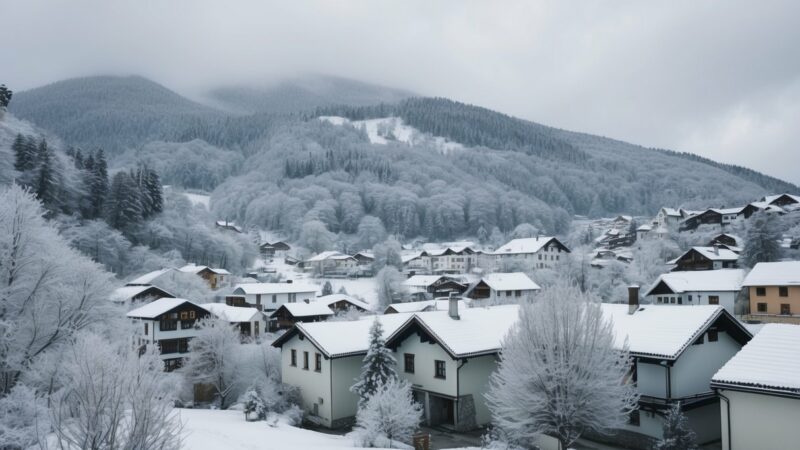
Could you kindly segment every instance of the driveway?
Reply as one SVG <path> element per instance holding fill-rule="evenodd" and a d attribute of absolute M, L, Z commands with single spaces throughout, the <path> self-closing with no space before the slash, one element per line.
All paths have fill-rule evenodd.
<path fill-rule="evenodd" d="M 431 438 L 431 450 L 436 450 L 460 448 L 470 447 L 481 448 L 481 437 L 485 431 L 481 429 L 467 432 L 457 432 L 440 427 L 426 427 L 424 426 L 420 428 L 420 432 L 430 434 Z"/>

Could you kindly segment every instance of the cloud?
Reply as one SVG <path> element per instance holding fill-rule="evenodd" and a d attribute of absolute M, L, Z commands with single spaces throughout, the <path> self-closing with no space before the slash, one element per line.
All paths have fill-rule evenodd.
<path fill-rule="evenodd" d="M 800 79 L 800 59 L 795 47 L 800 38 L 800 3 L 789 1 L 766 2 L 687 0 L 663 3 L 630 1 L 589 3 L 512 1 L 501 2 L 453 1 L 340 2 L 310 1 L 279 2 L 247 0 L 228 2 L 205 0 L 151 1 L 79 1 L 69 2 L 0 0 L 5 19 L 0 34 L 0 80 L 19 90 L 69 77 L 96 74 L 142 74 L 184 93 L 193 94 L 216 84 L 265 81 L 304 72 L 328 73 L 409 89 L 423 94 L 444 96 L 485 106 L 553 126 L 609 136 L 639 144 L 694 152 L 724 161 L 750 166 L 800 183 L 800 175 L 779 161 L 797 162 L 797 84 Z"/>

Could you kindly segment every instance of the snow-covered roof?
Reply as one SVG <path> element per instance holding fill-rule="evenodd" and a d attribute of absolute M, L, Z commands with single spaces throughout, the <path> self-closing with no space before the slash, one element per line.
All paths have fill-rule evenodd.
<path fill-rule="evenodd" d="M 680 211 L 674 208 L 665 207 L 661 208 L 665 215 L 669 216 L 673 216 L 680 217 L 681 215 Z"/>
<path fill-rule="evenodd" d="M 387 310 L 391 309 L 399 313 L 409 313 L 433 310 L 445 311 L 449 309 L 449 300 L 427 300 L 423 301 L 395 303 L 391 304 L 387 307 Z M 458 301 L 459 303 L 459 310 L 469 308 L 470 303 L 469 301 L 462 299 Z"/>
<path fill-rule="evenodd" d="M 236 225 L 235 222 L 227 221 L 223 220 L 219 220 L 215 222 L 218 227 L 220 227 L 229 228 L 241 233 L 242 231 L 242 227 Z"/>
<path fill-rule="evenodd" d="M 723 215 L 734 214 L 740 214 L 744 208 L 745 207 L 736 207 L 732 208 L 712 208 L 708 210 L 710 210 L 718 213 Z"/>
<path fill-rule="evenodd" d="M 776 195 L 772 195 L 764 197 L 763 201 L 767 203 L 771 203 L 783 196 L 789 197 L 789 198 L 794 200 L 795 202 L 800 203 L 800 196 L 796 195 L 788 194 L 778 194 Z"/>
<path fill-rule="evenodd" d="M 262 313 L 255 308 L 249 307 L 240 307 L 232 306 L 222 303 L 206 303 L 204 304 L 198 305 L 207 310 L 217 317 L 231 323 L 235 323 L 255 321 L 261 319 Z"/>
<path fill-rule="evenodd" d="M 757 263 L 744 280 L 743 286 L 800 286 L 800 261 L 785 261 L 783 262 L 767 262 Z"/>
<path fill-rule="evenodd" d="M 277 339 L 272 345 L 279 347 L 297 333 L 301 333 L 328 357 L 334 358 L 359 354 L 367 351 L 369 344 L 369 330 L 376 318 L 382 323 L 384 336 L 389 336 L 409 318 L 411 314 L 391 314 L 376 316 L 364 317 L 358 320 L 352 321 L 319 322 L 307 323 L 296 323 L 292 328 Z"/>
<path fill-rule="evenodd" d="M 183 304 L 188 303 L 203 309 L 201 306 L 189 300 L 181 298 L 162 298 L 130 311 L 126 315 L 127 317 L 153 319 Z"/>
<path fill-rule="evenodd" d="M 136 285 L 132 286 L 124 286 L 116 289 L 110 294 L 109 299 L 115 302 L 125 302 L 146 291 L 152 289 L 156 289 L 165 293 L 170 297 L 174 297 L 175 296 L 155 286 L 149 285 Z"/>
<path fill-rule="evenodd" d="M 782 213 L 786 211 L 779 206 L 770 204 L 764 201 L 759 202 L 751 202 L 750 205 L 758 209 L 763 210 L 767 212 L 773 212 Z"/>
<path fill-rule="evenodd" d="M 347 302 L 364 310 L 371 311 L 372 307 L 365 302 L 348 295 L 344 294 L 332 294 L 330 295 L 317 297 L 314 301 L 316 302 L 323 303 L 329 307 L 335 303 L 343 301 Z"/>
<path fill-rule="evenodd" d="M 233 292 L 240 291 L 247 295 L 268 294 L 294 293 L 317 292 L 319 288 L 318 286 L 310 284 L 298 283 L 244 283 L 236 286 Z"/>
<path fill-rule="evenodd" d="M 745 274 L 744 270 L 740 269 L 719 269 L 721 270 L 691 271 L 683 271 L 671 272 L 660 275 L 645 295 L 650 295 L 650 292 L 663 282 L 675 293 L 692 292 L 735 291 L 740 291 Z"/>
<path fill-rule="evenodd" d="M 761 390 L 784 392 L 800 395 L 800 326 L 791 324 L 766 324 L 747 345 L 746 345 L 717 372 L 712 378 L 712 385 L 736 385 Z"/>
<path fill-rule="evenodd" d="M 497 291 L 533 290 L 539 290 L 541 288 L 523 272 L 516 272 L 512 273 L 495 273 L 484 275 L 481 280 L 488 285 L 492 290 Z"/>
<path fill-rule="evenodd" d="M 308 262 L 319 262 L 331 259 L 334 260 L 349 259 L 353 259 L 353 256 L 345 255 L 337 251 L 326 251 L 318 254 L 306 260 Z"/>
<path fill-rule="evenodd" d="M 443 277 L 440 275 L 415 275 L 404 281 L 404 285 L 414 287 L 427 287 L 433 284 Z"/>
<path fill-rule="evenodd" d="M 163 268 L 145 274 L 131 280 L 125 284 L 129 286 L 136 285 L 149 285 L 155 280 L 161 276 L 176 270 L 177 269 L 171 268 Z"/>
<path fill-rule="evenodd" d="M 225 269 L 221 268 L 213 268 L 208 266 L 191 264 L 188 264 L 178 269 L 178 270 L 185 273 L 191 273 L 196 274 L 202 271 L 207 269 L 217 274 L 222 274 L 225 275 L 231 273 Z"/>
<path fill-rule="evenodd" d="M 637 229 L 637 231 L 651 231 L 653 227 L 651 225 L 646 224 L 639 226 Z"/>
<path fill-rule="evenodd" d="M 677 258 L 667 263 L 670 264 L 674 264 L 687 254 L 693 250 L 696 251 L 710 260 L 715 261 L 734 261 L 738 260 L 739 255 L 735 252 L 727 248 L 699 246 L 695 246 Z"/>
<path fill-rule="evenodd" d="M 405 252 L 401 255 L 401 259 L 404 264 L 410 262 L 410 261 L 418 258 L 422 255 L 420 251 L 414 251 L 412 252 Z"/>
<path fill-rule="evenodd" d="M 495 250 L 494 254 L 498 255 L 501 254 L 517 254 L 536 253 L 555 238 L 551 236 L 541 236 L 539 237 L 514 239 Z"/>
<path fill-rule="evenodd" d="M 273 317 L 277 314 L 280 309 L 284 308 L 294 317 L 304 317 L 325 316 L 329 316 L 334 314 L 330 307 L 325 303 L 314 301 L 307 303 L 303 302 L 291 303 L 285 303 L 270 315 Z"/>

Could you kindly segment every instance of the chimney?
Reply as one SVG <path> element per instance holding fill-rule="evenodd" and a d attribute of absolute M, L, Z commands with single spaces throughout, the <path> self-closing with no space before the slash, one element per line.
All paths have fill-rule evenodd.
<path fill-rule="evenodd" d="M 458 308 L 459 297 L 455 296 L 455 292 L 450 292 L 448 302 L 449 300 L 449 315 L 452 319 L 456 320 L 460 319 Z"/>
<path fill-rule="evenodd" d="M 632 285 L 628 287 L 628 296 L 629 314 L 633 314 L 639 307 L 639 285 Z"/>
<path fill-rule="evenodd" d="M 719 246 L 716 242 L 713 246 L 714 251 L 715 255 L 719 255 Z"/>

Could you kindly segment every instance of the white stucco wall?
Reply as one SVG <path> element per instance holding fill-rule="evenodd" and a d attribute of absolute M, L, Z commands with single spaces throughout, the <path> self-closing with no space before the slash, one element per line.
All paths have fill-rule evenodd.
<path fill-rule="evenodd" d="M 261 303 L 265 312 L 275 310 L 285 303 L 289 303 L 289 293 L 281 293 L 276 295 L 275 302 L 272 301 L 273 294 L 261 294 Z M 313 300 L 316 296 L 316 292 L 298 292 L 296 295 L 295 303 L 307 300 Z M 257 305 L 257 294 L 246 294 L 244 296 L 248 304 Z M 235 294 L 233 295 L 243 295 L 243 294 Z"/>
<path fill-rule="evenodd" d="M 770 450 L 783 450 L 796 448 L 800 446 L 797 429 L 800 419 L 800 399 L 785 398 L 761 394 L 724 390 L 720 393 L 730 400 L 730 417 L 731 441 L 728 440 L 728 431 L 727 408 L 724 399 L 720 403 L 722 450 L 745 450 L 749 449 Z"/>
<path fill-rule="evenodd" d="M 297 334 L 284 344 L 281 350 L 282 383 L 298 387 L 302 398 L 302 408 L 310 414 L 313 410 L 313 404 L 318 403 L 318 417 L 324 425 L 331 426 L 332 417 L 331 404 L 331 360 L 322 359 L 322 372 L 314 372 L 314 354 L 321 352 L 306 339 L 301 340 Z M 303 370 L 303 352 L 309 352 L 309 370 Z M 297 350 L 297 366 L 291 366 L 291 349 Z M 324 401 L 319 405 L 319 397 Z"/>
<path fill-rule="evenodd" d="M 653 363 L 647 363 L 639 361 L 637 364 L 637 385 L 639 393 L 643 395 L 661 398 L 666 398 L 667 394 L 666 383 L 666 367 Z"/>
<path fill-rule="evenodd" d="M 409 381 L 415 389 L 428 391 L 454 397 L 456 396 L 456 379 L 457 363 L 437 344 L 423 343 L 418 335 L 412 335 L 404 341 L 395 351 L 395 357 L 397 361 L 397 371 L 400 377 Z M 410 353 L 415 355 L 415 373 L 409 374 L 404 371 L 404 353 Z M 446 379 L 441 379 L 434 377 L 435 371 L 435 360 L 445 361 L 446 373 Z"/>
<path fill-rule="evenodd" d="M 675 363 L 671 370 L 672 397 L 684 397 L 712 391 L 709 385 L 711 377 L 729 360 L 741 349 L 740 345 L 725 332 L 719 330 L 717 342 L 709 342 L 707 332 L 703 337 L 704 341 L 703 345 L 690 345 Z"/>
<path fill-rule="evenodd" d="M 734 314 L 735 299 L 739 292 L 727 291 L 705 291 L 701 292 L 693 291 L 689 291 L 679 294 L 656 294 L 645 296 L 650 303 L 657 304 L 659 296 L 663 299 L 676 299 L 675 306 L 708 305 L 708 300 L 709 296 L 719 296 L 719 305 L 724 307 L 729 313 Z M 682 299 L 682 305 L 677 303 L 678 298 Z M 689 296 L 693 299 L 689 302 Z M 668 301 L 662 302 L 673 304 Z"/>
<path fill-rule="evenodd" d="M 485 425 L 491 423 L 491 414 L 486 404 L 485 394 L 488 390 L 489 378 L 491 374 L 497 367 L 497 360 L 495 355 L 487 355 L 469 359 L 464 363 L 459 371 L 459 396 L 471 394 L 475 403 L 476 421 L 477 425 Z"/>
<path fill-rule="evenodd" d="M 332 416 L 333 420 L 355 417 L 357 410 L 358 396 L 350 391 L 351 386 L 355 384 L 356 379 L 360 377 L 364 355 L 357 355 L 344 358 L 332 359 L 333 376 L 331 381 L 332 391 L 332 403 L 333 407 Z"/>

